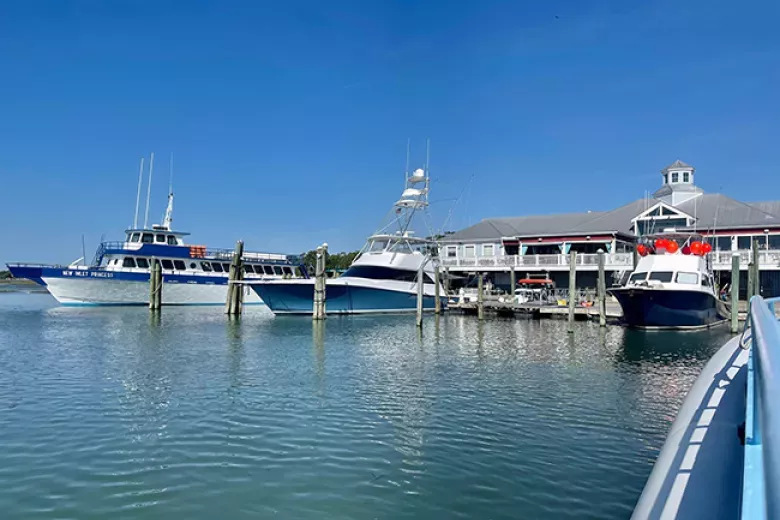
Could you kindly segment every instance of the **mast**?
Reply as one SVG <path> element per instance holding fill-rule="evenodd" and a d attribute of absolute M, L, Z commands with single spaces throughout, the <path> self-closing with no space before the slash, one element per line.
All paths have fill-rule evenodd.
<path fill-rule="evenodd" d="M 165 213 L 163 221 L 163 227 L 170 232 L 172 221 L 173 205 L 174 197 L 172 185 L 173 171 L 173 155 L 171 152 L 170 162 L 169 183 L 169 187 L 168 204 Z"/>
<path fill-rule="evenodd" d="M 138 179 L 137 194 L 133 224 L 133 229 L 137 228 L 138 213 L 139 209 L 141 191 L 142 185 L 142 181 L 144 162 L 143 156 L 140 161 L 140 166 Z"/>
<path fill-rule="evenodd" d="M 149 206 L 151 190 L 152 182 L 153 170 L 154 158 L 154 154 L 152 151 L 150 161 L 150 168 L 149 179 L 147 189 L 146 209 L 145 210 L 144 229 L 147 229 L 148 224 Z"/>

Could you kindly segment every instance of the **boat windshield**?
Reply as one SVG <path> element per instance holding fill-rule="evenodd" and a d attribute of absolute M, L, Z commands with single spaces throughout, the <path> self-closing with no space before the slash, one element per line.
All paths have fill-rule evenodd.
<path fill-rule="evenodd" d="M 413 251 L 411 246 L 406 240 L 401 240 L 396 242 L 391 246 L 390 250 L 394 252 L 411 254 Z"/>
<path fill-rule="evenodd" d="M 632 282 L 644 281 L 646 279 L 647 273 L 648 272 L 636 272 L 630 276 L 629 281 Z"/>
<path fill-rule="evenodd" d="M 376 239 L 371 242 L 369 249 L 369 252 L 375 253 L 382 252 L 386 250 L 388 245 L 388 240 L 384 239 Z"/>
<path fill-rule="evenodd" d="M 683 284 L 698 284 L 698 274 L 694 272 L 678 272 L 676 276 L 676 282 Z"/>
<path fill-rule="evenodd" d="M 672 281 L 673 272 L 669 271 L 662 271 L 658 272 L 651 272 L 648 278 L 648 280 L 658 281 L 663 283 L 667 283 Z"/>

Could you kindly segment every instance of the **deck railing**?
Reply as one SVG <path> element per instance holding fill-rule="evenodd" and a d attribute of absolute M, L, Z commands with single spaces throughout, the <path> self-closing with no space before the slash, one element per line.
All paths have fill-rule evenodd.
<path fill-rule="evenodd" d="M 441 257 L 441 265 L 445 267 L 466 268 L 485 268 L 489 270 L 504 270 L 511 267 L 522 268 L 535 267 L 543 270 L 569 267 L 569 255 L 563 254 L 549 254 L 547 255 L 512 255 L 478 256 L 463 258 Z M 633 252 L 624 253 L 605 253 L 605 268 L 613 270 L 631 269 L 633 265 Z M 759 262 L 762 268 L 780 268 L 780 250 L 765 250 L 759 252 Z M 733 251 L 719 251 L 712 253 L 711 259 L 714 267 L 721 269 L 731 269 Z M 597 269 L 598 263 L 598 254 L 577 254 L 576 264 L 585 268 Z M 740 264 L 744 270 L 752 260 L 752 252 L 748 250 L 739 250 Z"/>
<path fill-rule="evenodd" d="M 764 299 L 760 296 L 751 298 L 746 335 L 749 335 L 751 349 L 748 365 L 748 375 L 745 432 L 745 448 L 742 503 L 742 519 L 780 518 L 780 403 L 777 398 L 780 394 L 780 324 L 775 313 L 775 305 L 780 303 L 780 298 Z"/>

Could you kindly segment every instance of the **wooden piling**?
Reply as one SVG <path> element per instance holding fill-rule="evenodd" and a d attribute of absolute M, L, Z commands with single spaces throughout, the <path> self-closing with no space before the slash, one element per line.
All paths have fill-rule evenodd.
<path fill-rule="evenodd" d="M 752 241 L 752 254 L 753 276 L 753 284 L 752 295 L 760 295 L 760 289 L 761 285 L 760 280 L 760 259 L 759 244 L 755 237 Z"/>
<path fill-rule="evenodd" d="M 438 263 L 434 265 L 434 272 L 435 294 L 435 314 L 440 314 L 442 309 L 441 308 L 441 297 L 439 269 Z"/>
<path fill-rule="evenodd" d="M 738 253 L 733 253 L 732 258 L 731 294 L 731 333 L 738 333 L 738 318 L 739 296 L 739 281 L 740 271 L 739 269 L 740 257 Z"/>
<path fill-rule="evenodd" d="M 748 265 L 747 280 L 747 288 L 746 286 L 747 294 L 747 299 L 748 305 L 754 294 L 754 288 L 755 284 L 754 275 L 754 264 L 752 258 Z"/>
<path fill-rule="evenodd" d="M 603 251 L 599 251 L 598 256 L 598 299 L 599 323 L 601 327 L 606 327 L 606 287 L 605 264 L 605 255 Z"/>
<path fill-rule="evenodd" d="M 514 266 L 513 265 L 510 269 L 510 287 L 509 294 L 512 299 L 511 301 L 515 302 L 514 301 L 514 297 L 516 286 L 516 274 Z"/>
<path fill-rule="evenodd" d="M 324 244 L 317 248 L 316 259 L 314 293 L 313 320 L 324 320 L 326 317 L 326 282 L 327 248 L 327 244 Z"/>
<path fill-rule="evenodd" d="M 150 273 L 150 286 L 149 309 L 153 311 L 157 311 L 161 309 L 162 303 L 162 293 L 163 289 L 162 270 L 159 260 L 152 258 L 151 260 Z"/>
<path fill-rule="evenodd" d="M 229 271 L 228 290 L 226 301 L 226 313 L 229 315 L 240 315 L 242 310 L 243 296 L 243 290 L 242 285 L 234 282 L 243 280 L 243 241 L 239 240 L 236 244 Z"/>
<path fill-rule="evenodd" d="M 478 316 L 478 320 L 484 320 L 484 277 L 482 273 L 478 273 L 477 276 L 478 280 L 477 309 Z"/>
<path fill-rule="evenodd" d="M 422 261 L 418 269 L 417 278 L 416 319 L 416 323 L 417 327 L 422 327 L 423 322 L 424 298 L 424 268 L 425 262 Z"/>
<path fill-rule="evenodd" d="M 450 287 L 450 280 L 449 267 L 445 267 L 444 280 L 444 287 L 445 297 L 449 297 Z"/>
<path fill-rule="evenodd" d="M 570 249 L 569 258 L 569 286 L 568 309 L 568 332 L 572 333 L 574 330 L 574 322 L 576 298 L 577 291 L 576 290 L 576 251 Z"/>

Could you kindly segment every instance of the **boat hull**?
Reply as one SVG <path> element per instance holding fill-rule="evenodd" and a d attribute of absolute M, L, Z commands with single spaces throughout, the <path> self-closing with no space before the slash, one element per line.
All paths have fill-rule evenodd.
<path fill-rule="evenodd" d="M 642 328 L 674 328 L 703 327 L 719 323 L 727 317 L 725 305 L 718 301 L 713 294 L 702 291 L 671 289 L 663 289 L 624 287 L 608 291 L 618 300 L 622 308 L 624 321 L 628 326 Z"/>
<path fill-rule="evenodd" d="M 149 301 L 149 273 L 112 272 L 98 269 L 76 269 L 39 266 L 11 266 L 9 268 L 15 277 L 29 279 L 46 288 L 51 295 L 63 306 L 118 306 L 147 305 Z M 228 284 L 226 277 L 212 277 L 185 275 L 163 274 L 163 305 L 224 305 L 227 295 Z M 245 289 L 244 304 L 262 304 L 255 292 Z"/>
<path fill-rule="evenodd" d="M 416 292 L 408 289 L 385 287 L 365 281 L 339 279 L 326 283 L 326 314 L 406 313 L 416 311 L 417 299 Z M 314 286 L 313 279 L 303 281 L 276 281 L 251 283 L 251 287 L 274 314 L 313 314 Z M 435 296 L 426 293 L 423 299 L 423 310 L 432 311 L 435 307 Z M 442 298 L 442 306 L 446 306 L 446 300 Z M 409 286 L 415 285 L 407 283 L 398 285 Z"/>

